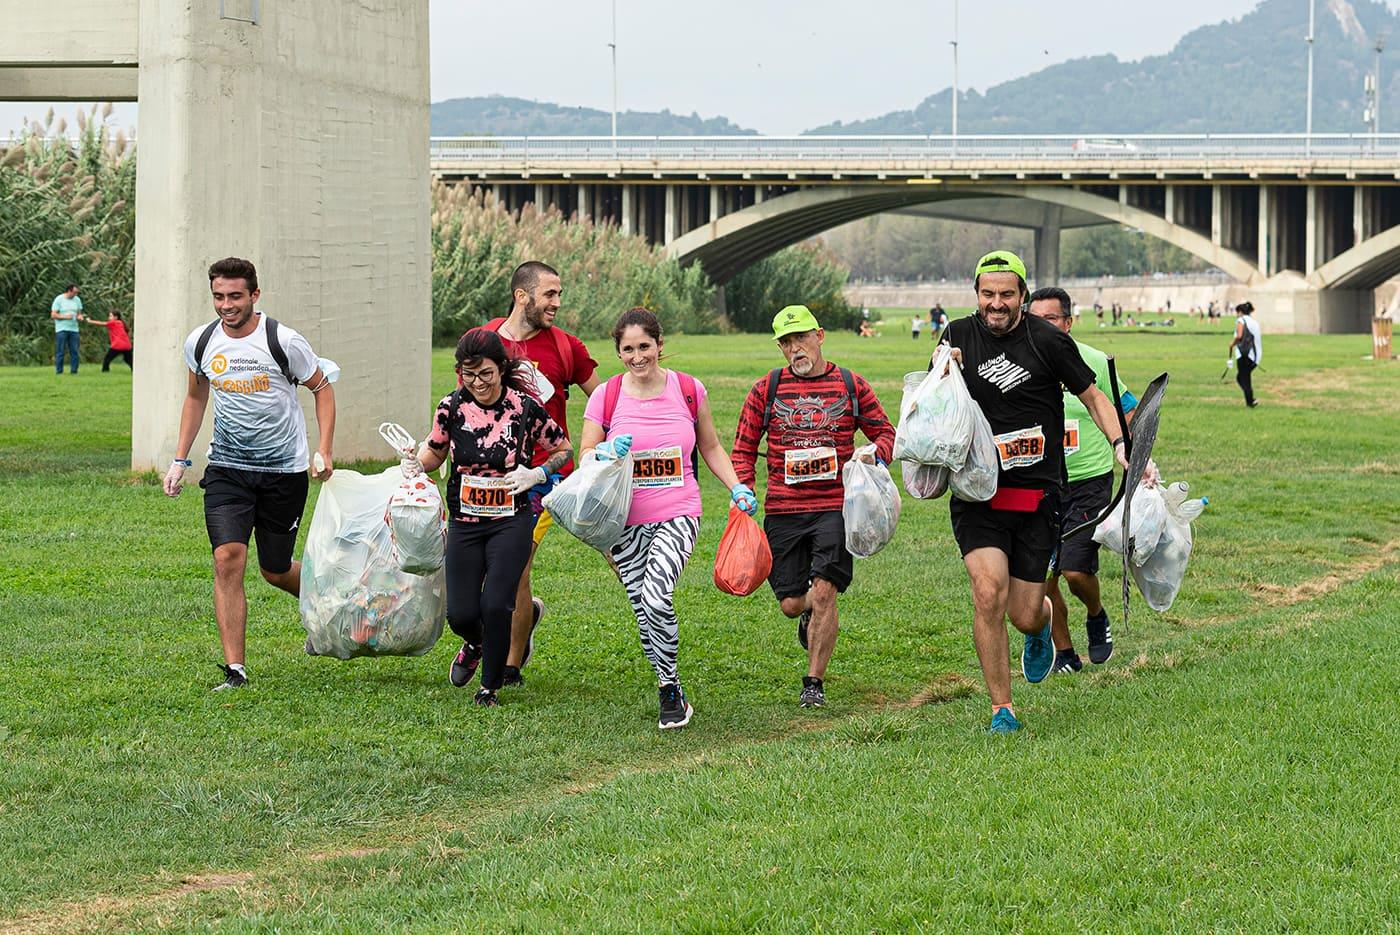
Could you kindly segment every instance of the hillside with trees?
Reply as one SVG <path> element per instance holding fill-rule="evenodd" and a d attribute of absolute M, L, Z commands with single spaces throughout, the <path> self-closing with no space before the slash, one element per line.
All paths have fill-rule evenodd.
<path fill-rule="evenodd" d="M 430 127 L 432 136 L 605 136 L 611 134 L 611 112 L 586 107 L 572 107 L 511 97 L 493 96 L 446 99 L 431 105 Z M 623 135 L 753 135 L 757 132 L 737 126 L 724 117 L 704 118 L 695 113 L 685 117 L 665 109 L 659 112 L 624 111 L 618 114 L 618 134 Z"/>

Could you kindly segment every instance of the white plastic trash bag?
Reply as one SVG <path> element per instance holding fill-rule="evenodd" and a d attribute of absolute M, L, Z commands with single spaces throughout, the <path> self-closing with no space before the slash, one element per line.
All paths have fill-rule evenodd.
<path fill-rule="evenodd" d="M 441 636 L 446 609 L 444 572 L 440 569 L 426 576 L 406 573 L 399 568 L 385 517 L 385 505 L 404 479 L 396 465 L 375 476 L 339 469 L 322 485 L 302 557 L 300 605 L 302 621 L 309 638 L 308 649 L 314 654 L 347 659 L 358 656 L 393 655 L 415 656 L 428 652 Z"/>
<path fill-rule="evenodd" d="M 600 461 L 591 457 L 583 459 L 574 472 L 555 487 L 542 501 L 554 520 L 582 541 L 607 554 L 621 537 L 631 507 L 633 491 L 633 459 L 630 451 L 624 458 Z"/>
<path fill-rule="evenodd" d="M 854 457 L 842 467 L 842 480 L 844 491 L 842 510 L 847 550 L 857 557 L 868 557 L 875 554 L 893 538 L 901 510 L 901 501 L 898 490 L 887 468 L 878 464 L 861 461 Z"/>
<path fill-rule="evenodd" d="M 996 494 L 1000 468 L 999 451 L 989 422 L 975 401 L 971 401 L 974 429 L 973 440 L 962 468 L 951 473 L 949 483 L 954 496 L 965 501 L 986 502 Z"/>
<path fill-rule="evenodd" d="M 400 570 L 417 575 L 430 575 L 443 567 L 445 546 L 444 504 L 436 483 L 424 473 L 404 478 L 391 495 L 384 517 L 389 526 L 396 560 Z"/>
<path fill-rule="evenodd" d="M 1149 607 L 1160 612 L 1170 608 L 1182 584 L 1193 543 L 1191 521 L 1200 515 L 1208 501 L 1204 499 L 1185 500 L 1190 487 L 1184 481 L 1170 484 L 1162 496 L 1167 517 L 1161 536 L 1152 553 L 1143 563 L 1131 567 L 1132 576 Z"/>
<path fill-rule="evenodd" d="M 1167 508 L 1160 487 L 1140 483 L 1131 499 L 1130 535 L 1133 539 L 1133 552 L 1130 563 L 1140 566 L 1149 559 L 1157 547 L 1166 525 L 1168 517 Z M 1124 553 L 1125 544 L 1122 539 L 1123 506 L 1121 501 L 1096 528 L 1093 533 L 1094 540 L 1119 555 Z"/>
<path fill-rule="evenodd" d="M 934 499 L 942 496 L 947 490 L 949 485 L 950 471 L 945 465 L 926 465 L 907 460 L 900 462 L 905 490 L 917 499 Z"/>
<path fill-rule="evenodd" d="M 894 457 L 932 465 L 944 465 L 955 471 L 963 466 L 973 435 L 973 402 L 957 365 L 952 362 L 949 347 L 940 345 L 934 356 L 931 368 L 911 391 L 912 374 L 906 376 L 906 393 L 901 405 L 900 422 L 896 432 Z"/>

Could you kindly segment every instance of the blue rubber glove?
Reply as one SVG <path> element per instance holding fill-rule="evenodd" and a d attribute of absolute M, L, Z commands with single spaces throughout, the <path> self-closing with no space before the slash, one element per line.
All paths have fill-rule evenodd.
<path fill-rule="evenodd" d="M 618 459 L 625 457 L 630 450 L 633 438 L 631 434 L 622 434 L 600 444 L 594 450 L 594 456 L 596 460 L 603 461 Z"/>
<path fill-rule="evenodd" d="M 750 516 L 755 516 L 758 506 L 755 494 L 751 488 L 741 483 L 738 483 L 731 488 L 731 500 L 737 507 Z"/>
<path fill-rule="evenodd" d="M 883 468 L 887 468 L 888 466 L 884 460 L 877 457 L 876 462 L 877 465 Z"/>

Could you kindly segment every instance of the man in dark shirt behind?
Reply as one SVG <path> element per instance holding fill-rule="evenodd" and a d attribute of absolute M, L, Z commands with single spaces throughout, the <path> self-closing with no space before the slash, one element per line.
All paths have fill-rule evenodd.
<path fill-rule="evenodd" d="M 954 362 L 960 363 L 971 397 L 979 404 L 995 435 L 1000 463 L 997 492 L 989 502 L 968 502 L 953 497 L 950 506 L 953 531 L 971 581 L 974 605 L 974 642 L 993 710 L 991 732 L 1008 734 L 1022 726 L 1012 710 L 1006 617 L 1025 636 L 1021 666 L 1028 682 L 1039 682 L 1049 674 L 1054 658 L 1049 601 L 1045 594 L 1046 571 L 1059 529 L 1059 508 L 1067 482 L 1063 448 L 1064 412 L 1060 384 L 1083 401 L 1094 422 L 1110 441 L 1117 461 L 1126 467 L 1125 448 L 1112 404 L 1094 384 L 1095 376 L 1067 334 L 1024 311 L 1027 293 L 1025 264 L 1013 253 L 998 250 L 980 259 L 974 273 L 977 314 L 950 323 L 939 342 L 950 345 Z"/>

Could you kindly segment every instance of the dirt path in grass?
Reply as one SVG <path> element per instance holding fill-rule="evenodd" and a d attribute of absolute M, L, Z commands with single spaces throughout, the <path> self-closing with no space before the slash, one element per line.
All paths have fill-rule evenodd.
<path fill-rule="evenodd" d="M 191 873 L 160 889 L 128 895 L 98 895 L 64 903 L 9 920 L 0 920 L 0 934 L 111 930 L 132 914 L 167 911 L 189 896 L 211 891 L 230 890 L 246 894 L 249 906 L 266 898 L 267 891 L 275 887 L 274 876 L 331 861 L 361 859 L 396 849 L 410 848 L 457 828 L 443 818 L 430 817 L 394 835 L 339 848 L 294 853 L 266 862 L 259 871 Z M 888 709 L 904 710 L 947 703 L 982 691 L 979 682 L 963 674 L 948 671 L 905 700 L 877 698 L 839 721 L 802 717 L 765 736 L 741 738 L 718 748 L 642 766 L 632 764 L 554 788 L 550 795 L 561 798 L 587 794 L 616 780 L 621 774 L 654 773 L 676 769 L 687 770 L 724 760 L 735 747 L 778 742 L 804 735 L 831 732 L 855 718 Z M 1269 607 L 1289 607 L 1320 598 L 1400 560 L 1400 538 L 1381 545 L 1373 554 L 1359 558 L 1344 568 L 1289 586 L 1261 582 L 1252 588 Z M 1146 673 L 1172 670 L 1187 659 L 1181 651 L 1162 654 L 1156 659 L 1144 650 L 1126 664 L 1096 674 L 1104 681 L 1118 682 Z M 541 805 L 540 800 L 499 809 L 503 816 Z M 1309 613 L 1291 622 L 1289 627 L 1310 626 L 1322 615 Z M 1249 615 L 1215 618 L 1212 625 L 1228 625 Z"/>

